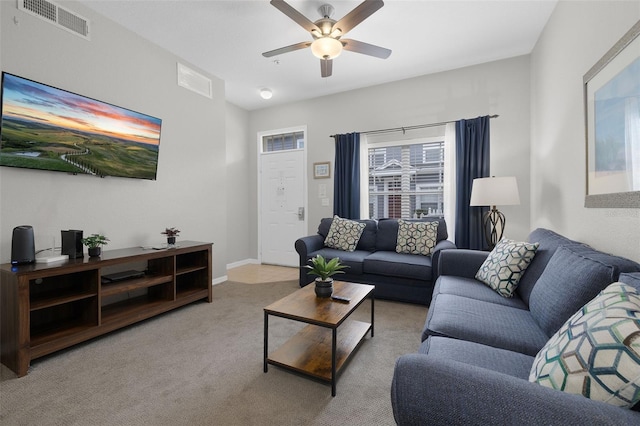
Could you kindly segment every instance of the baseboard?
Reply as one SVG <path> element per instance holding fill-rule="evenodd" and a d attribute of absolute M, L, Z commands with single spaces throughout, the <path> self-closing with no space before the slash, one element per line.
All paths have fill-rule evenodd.
<path fill-rule="evenodd" d="M 226 275 L 224 275 L 224 276 L 216 278 L 215 277 L 212 281 L 212 285 L 214 286 L 218 284 L 220 284 L 228 280 L 228 276 Z"/>
<path fill-rule="evenodd" d="M 226 265 L 227 270 L 246 265 L 251 264 L 260 264 L 260 261 L 257 259 L 245 259 L 243 260 L 231 263 Z"/>

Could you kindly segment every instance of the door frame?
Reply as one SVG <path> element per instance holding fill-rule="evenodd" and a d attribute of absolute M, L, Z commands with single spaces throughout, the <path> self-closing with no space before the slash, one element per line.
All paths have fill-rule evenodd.
<path fill-rule="evenodd" d="M 304 137 L 303 148 L 303 166 L 302 170 L 303 178 L 303 188 L 304 226 L 304 234 L 299 237 L 306 236 L 308 231 L 308 189 L 307 166 L 308 162 L 307 157 L 308 133 L 306 124 L 290 127 L 257 132 L 257 200 L 258 211 L 257 212 L 257 246 L 258 262 L 262 264 L 262 243 L 263 239 L 262 224 L 262 166 L 261 157 L 263 153 L 263 149 L 262 140 L 264 136 L 287 133 L 299 132 L 303 132 Z M 268 155 L 277 155 L 277 152 L 275 152 Z"/>

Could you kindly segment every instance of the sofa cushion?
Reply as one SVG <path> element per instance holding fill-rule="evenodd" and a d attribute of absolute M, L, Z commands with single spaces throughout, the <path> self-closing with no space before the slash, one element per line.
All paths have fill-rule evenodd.
<path fill-rule="evenodd" d="M 436 282 L 433 293 L 434 298 L 439 294 L 451 294 L 497 304 L 528 310 L 528 306 L 517 296 L 509 298 L 503 297 L 486 285 L 472 278 L 453 276 L 440 276 Z"/>
<path fill-rule="evenodd" d="M 559 246 L 574 245 L 584 247 L 588 247 L 587 245 L 570 239 L 547 229 L 539 228 L 531 232 L 528 237 L 528 241 L 532 243 L 539 242 L 539 246 L 534 257 L 523 276 L 521 278 L 518 287 L 516 291 L 525 303 L 529 306 L 531 293 L 536 283 L 543 272 L 549 261 Z"/>
<path fill-rule="evenodd" d="M 376 239 L 375 250 L 380 251 L 395 251 L 397 245 L 398 227 L 399 229 L 398 219 L 390 218 L 386 218 L 378 220 L 378 226 Z M 444 219 L 424 218 L 422 219 L 403 219 L 407 222 L 429 222 L 438 221 L 437 242 L 448 239 L 447 227 Z"/>
<path fill-rule="evenodd" d="M 619 277 L 619 281 L 632 286 L 640 293 L 640 273 L 622 273 Z"/>
<path fill-rule="evenodd" d="M 608 285 L 617 279 L 617 267 L 595 259 L 589 252 L 581 253 L 579 248 L 568 246 L 563 246 L 558 248 L 532 291 L 530 299 L 530 310 L 533 316 L 543 330 L 551 337 L 570 317 Z"/>
<path fill-rule="evenodd" d="M 315 257 L 317 255 L 321 255 L 328 261 L 333 258 L 338 257 L 342 263 L 348 266 L 350 268 L 342 270 L 346 273 L 353 274 L 363 274 L 363 260 L 371 253 L 366 251 L 357 250 L 350 252 L 325 247 L 325 248 L 312 252 L 308 254 L 309 258 Z M 338 275 L 333 278 L 339 280 L 340 276 Z"/>
<path fill-rule="evenodd" d="M 398 222 L 398 227 L 397 244 L 395 250 L 397 253 L 401 253 L 421 255 L 430 255 L 436 244 L 438 222 L 410 222 L 400 219 Z"/>
<path fill-rule="evenodd" d="M 355 250 L 361 236 L 366 225 L 363 223 L 347 219 L 341 218 L 336 215 L 334 217 L 328 233 L 323 244 L 327 247 L 351 252 Z"/>
<path fill-rule="evenodd" d="M 356 250 L 363 250 L 371 252 L 375 250 L 377 230 L 377 221 L 370 219 L 360 219 L 354 221 L 364 223 L 365 227 L 356 247 Z M 318 228 L 318 234 L 322 236 L 325 240 L 334 218 L 322 218 Z"/>
<path fill-rule="evenodd" d="M 522 379 L 527 380 L 530 372 L 534 357 L 532 356 L 476 343 L 462 340 L 436 336 L 431 336 L 421 345 L 418 352 L 429 356 L 438 357 L 498 372 Z"/>
<path fill-rule="evenodd" d="M 539 326 L 527 310 L 486 302 L 465 297 L 448 294 L 439 294 L 431 303 L 422 337 L 424 341 L 430 335 L 446 336 L 522 353 L 533 356 L 542 348 L 549 338 Z"/>
<path fill-rule="evenodd" d="M 507 239 L 503 239 L 497 244 L 483 263 L 477 273 L 475 278 L 486 284 L 503 297 L 512 297 L 521 277 L 524 273 L 535 255 L 538 247 L 538 243 L 532 243 L 518 242 Z"/>
<path fill-rule="evenodd" d="M 640 296 L 634 287 L 621 283 L 613 283 L 571 317 L 549 341 L 537 355 L 530 373 L 529 380 L 545 386 L 623 407 L 629 408 L 640 400 Z"/>
<path fill-rule="evenodd" d="M 430 256 L 419 256 L 415 255 L 398 253 L 389 251 L 378 251 L 367 256 L 364 260 L 363 269 L 365 273 L 393 277 L 399 277 L 420 280 L 428 280 L 432 274 L 432 264 Z"/>

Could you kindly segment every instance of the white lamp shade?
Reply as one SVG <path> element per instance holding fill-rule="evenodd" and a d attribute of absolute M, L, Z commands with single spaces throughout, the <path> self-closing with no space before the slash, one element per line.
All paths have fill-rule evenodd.
<path fill-rule="evenodd" d="M 517 181 L 515 177 L 490 177 L 488 178 L 480 178 L 474 179 L 471 194 L 470 206 L 487 206 L 510 205 L 519 205 L 520 203 Z"/>
<path fill-rule="evenodd" d="M 329 37 L 325 36 L 317 39 L 312 42 L 311 46 L 311 50 L 314 55 L 318 58 L 323 59 L 333 59 L 339 56 L 343 48 L 342 44 L 339 40 Z"/>

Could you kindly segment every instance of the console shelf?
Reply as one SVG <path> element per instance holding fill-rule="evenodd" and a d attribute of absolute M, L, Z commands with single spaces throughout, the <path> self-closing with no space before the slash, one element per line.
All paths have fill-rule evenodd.
<path fill-rule="evenodd" d="M 48 298 L 44 298 L 32 301 L 30 305 L 30 311 L 34 311 L 60 305 L 66 304 L 74 301 L 86 299 L 96 297 L 97 294 L 94 292 L 80 292 L 78 293 L 71 293 L 59 296 L 53 296 Z"/>
<path fill-rule="evenodd" d="M 102 326 L 110 326 L 117 325 L 114 329 L 151 317 L 168 310 L 166 301 L 141 296 L 136 298 L 116 303 L 109 305 L 102 310 Z M 130 320 L 135 319 L 135 321 Z"/>
<path fill-rule="evenodd" d="M 176 275 L 189 274 L 187 273 L 195 272 L 201 270 L 206 270 L 206 267 L 200 266 L 195 266 L 191 267 L 183 267 L 179 269 L 176 271 Z"/>
<path fill-rule="evenodd" d="M 161 284 L 170 283 L 174 280 L 172 275 L 164 275 L 162 276 L 151 276 L 121 281 L 121 282 L 102 284 L 101 287 L 101 296 L 106 297 L 128 292 L 141 288 L 152 287 Z"/>
<path fill-rule="evenodd" d="M 81 332 L 85 332 L 92 328 L 94 325 L 84 324 L 79 324 L 67 321 L 68 322 L 61 322 L 57 328 L 47 329 L 46 332 L 34 332 L 31 337 L 30 341 L 32 353 L 37 353 L 41 356 L 48 354 L 57 350 L 48 350 L 48 347 L 57 344 L 62 339 L 74 336 Z"/>
<path fill-rule="evenodd" d="M 38 264 L 15 266 L 8 264 L 0 265 L 0 361 L 21 377 L 27 374 L 31 360 L 41 357 L 109 332 L 199 300 L 212 301 L 212 244 L 182 240 L 179 248 L 162 250 L 149 250 L 133 248 L 105 251 L 100 258 L 71 259 L 54 265 Z M 143 277 L 101 284 L 101 277 L 115 270 L 123 271 L 133 269 L 146 271 Z"/>

